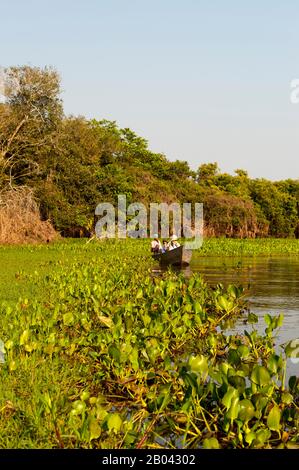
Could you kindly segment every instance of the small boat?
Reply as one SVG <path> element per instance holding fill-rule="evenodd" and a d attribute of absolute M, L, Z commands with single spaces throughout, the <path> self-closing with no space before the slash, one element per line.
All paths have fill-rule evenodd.
<path fill-rule="evenodd" d="M 174 250 L 167 251 L 164 253 L 156 253 L 152 255 L 155 260 L 159 261 L 161 266 L 166 266 L 170 265 L 177 266 L 188 266 L 190 263 L 192 255 L 192 250 L 188 250 L 183 245 L 176 248 L 172 249 Z"/>

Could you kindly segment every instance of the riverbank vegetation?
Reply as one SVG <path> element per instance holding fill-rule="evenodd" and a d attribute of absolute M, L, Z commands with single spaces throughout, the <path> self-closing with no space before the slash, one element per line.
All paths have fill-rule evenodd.
<path fill-rule="evenodd" d="M 6 102 L 0 104 L 0 190 L 5 192 L 7 200 L 12 200 L 7 193 L 15 187 L 29 187 L 39 205 L 42 221 L 49 220 L 55 229 L 65 236 L 87 236 L 92 233 L 94 225 L 94 211 L 100 201 L 116 203 L 118 194 L 126 195 L 128 204 L 135 201 L 142 202 L 147 206 L 152 202 L 204 202 L 205 234 L 209 236 L 221 236 L 242 238 L 269 237 L 299 237 L 299 179 L 274 182 L 263 179 L 251 179 L 245 170 L 237 169 L 234 175 L 222 173 L 216 163 L 204 163 L 204 156 L 199 155 L 198 169 L 194 172 L 184 160 L 169 161 L 164 154 L 151 151 L 146 140 L 127 128 L 121 128 L 113 121 L 72 116 L 65 116 L 60 95 L 60 79 L 55 69 L 24 66 L 7 69 L 5 90 Z M 14 230 L 8 230 L 6 224 L 0 224 L 0 240 L 5 243 L 7 233 L 11 233 L 11 242 L 16 238 Z M 22 215 L 22 205 L 17 212 Z M 24 234 L 23 241 L 27 240 Z"/>
<path fill-rule="evenodd" d="M 49 244 L 23 245 L 0 245 L 0 299 L 8 301 L 12 306 L 17 302 L 20 296 L 29 298 L 39 295 L 39 289 L 35 281 L 44 277 L 62 268 L 68 269 L 76 260 L 84 263 L 85 259 L 96 256 L 97 251 L 99 246 L 109 246 L 109 240 L 102 241 L 82 239 L 59 239 Z M 299 240 L 281 239 L 268 238 L 264 239 L 239 240 L 226 238 L 205 238 L 202 247 L 193 253 L 193 258 L 210 256 L 233 257 L 240 259 L 244 256 L 299 256 Z M 131 242 L 142 252 L 145 258 L 150 262 L 149 239 L 139 239 Z"/>
<path fill-rule="evenodd" d="M 295 256 L 299 256 L 299 239 L 279 239 L 275 238 L 257 239 L 250 239 L 242 240 L 226 238 L 220 237 L 222 238 L 205 238 L 202 247 L 196 251 L 196 256 L 231 256 L 235 257 L 250 256 Z"/>
<path fill-rule="evenodd" d="M 1 302 L 0 337 L 4 343 L 0 368 L 0 447 L 25 448 L 168 448 L 269 448 L 298 446 L 298 379 L 292 376 L 286 384 L 286 355 L 282 349 L 279 355 L 274 349 L 275 330 L 282 324 L 282 317 L 267 317 L 267 329 L 263 337 L 254 331 L 239 335 L 227 335 L 222 328 L 226 320 L 244 315 L 243 288 L 235 286 L 209 288 L 197 274 L 187 279 L 175 272 L 152 273 L 153 262 L 143 240 L 107 240 L 102 242 L 84 244 L 80 241 L 33 247 L 2 247 L 3 252 L 30 254 L 37 262 L 35 271 L 19 272 L 14 283 L 28 282 L 38 288 L 29 296 L 20 298 L 16 306 L 6 300 Z"/>

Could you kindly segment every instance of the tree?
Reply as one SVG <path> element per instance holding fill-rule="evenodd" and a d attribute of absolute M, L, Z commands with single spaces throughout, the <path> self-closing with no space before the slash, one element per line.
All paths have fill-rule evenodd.
<path fill-rule="evenodd" d="M 282 237 L 294 236 L 298 220 L 297 206 L 296 199 L 289 194 L 282 192 L 276 184 L 264 179 L 258 179 L 254 180 L 250 180 L 250 194 L 251 198 L 255 203 L 259 207 L 269 223 L 269 233 L 271 236 Z"/>
<path fill-rule="evenodd" d="M 128 202 L 141 201 L 148 207 L 151 202 L 204 202 L 204 211 L 206 226 L 210 234 L 232 236 L 299 236 L 299 180 L 289 180 L 276 182 L 250 179 L 246 171 L 241 169 L 235 170 L 235 175 L 221 173 L 216 162 L 201 164 L 196 173 L 191 171 L 187 162 L 178 160 L 172 162 L 162 153 L 155 153 L 149 149 L 147 141 L 128 128 L 121 129 L 114 120 L 88 120 L 83 117 L 64 117 L 60 95 L 60 77 L 53 68 L 43 68 L 23 66 L 6 69 L 1 82 L 0 93 L 5 95 L 5 102 L 0 102 L 0 191 L 6 186 L 27 186 L 38 200 L 42 217 L 51 220 L 56 228 L 66 235 L 87 234 L 92 230 L 94 211 L 98 203 L 104 201 L 116 203 L 118 194 L 125 194 Z"/>
<path fill-rule="evenodd" d="M 38 149 L 50 142 L 52 135 L 63 116 L 62 103 L 60 97 L 60 79 L 58 74 L 53 68 L 46 68 L 42 69 L 37 67 L 24 66 L 20 67 L 12 67 L 5 69 L 4 86 L 5 103 L 0 107 L 0 168 L 7 182 L 8 178 L 11 184 L 14 179 L 20 178 L 25 174 L 30 174 L 39 169 L 38 154 Z"/>
<path fill-rule="evenodd" d="M 214 163 L 208 163 L 200 165 L 197 171 L 197 179 L 199 183 L 205 183 L 210 184 L 215 176 L 219 173 L 219 169 L 218 165 L 215 161 Z"/>
<path fill-rule="evenodd" d="M 240 169 L 236 169 L 235 172 L 236 175 L 240 177 L 247 178 L 248 178 L 248 172 L 246 170 Z"/>
<path fill-rule="evenodd" d="M 174 177 L 180 179 L 184 179 L 189 178 L 189 177 L 194 175 L 194 172 L 191 171 L 187 161 L 183 161 L 177 160 L 169 163 L 169 171 L 170 177 Z"/>

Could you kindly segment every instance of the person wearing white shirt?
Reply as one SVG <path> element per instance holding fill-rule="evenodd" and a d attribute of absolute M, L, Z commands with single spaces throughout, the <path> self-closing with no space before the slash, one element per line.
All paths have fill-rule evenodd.
<path fill-rule="evenodd" d="M 151 252 L 154 253 L 160 253 L 162 250 L 162 246 L 157 234 L 156 235 L 155 233 L 154 238 L 151 243 Z"/>
<path fill-rule="evenodd" d="M 177 240 L 177 236 L 175 235 L 174 234 L 171 238 L 171 240 L 168 246 L 169 246 L 168 250 L 172 250 L 179 247 L 180 245 L 180 244 Z"/>

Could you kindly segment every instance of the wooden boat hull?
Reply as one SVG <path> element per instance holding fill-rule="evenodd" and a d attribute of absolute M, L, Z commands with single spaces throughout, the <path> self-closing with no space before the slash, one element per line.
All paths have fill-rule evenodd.
<path fill-rule="evenodd" d="M 164 252 L 166 253 L 161 253 L 153 254 L 153 258 L 158 261 L 159 261 L 161 266 L 166 266 L 170 265 L 177 266 L 185 266 L 189 265 L 191 260 L 192 254 L 192 250 L 188 250 L 183 246 L 179 247 L 169 251 Z"/>

